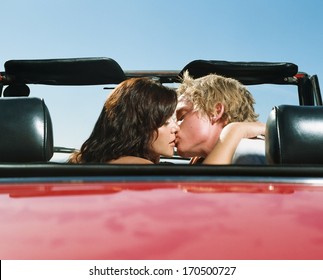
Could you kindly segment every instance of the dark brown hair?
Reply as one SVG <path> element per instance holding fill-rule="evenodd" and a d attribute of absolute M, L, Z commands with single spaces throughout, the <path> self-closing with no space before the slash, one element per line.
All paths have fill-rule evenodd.
<path fill-rule="evenodd" d="M 79 152 L 74 153 L 70 158 L 70 162 L 79 163 L 103 163 L 124 156 L 135 156 L 147 159 L 155 163 L 160 155 L 155 155 L 151 150 L 151 145 L 158 130 L 173 114 L 176 108 L 177 102 L 177 98 L 176 91 L 166 87 L 157 82 L 147 78 L 132 78 L 123 82 L 116 87 L 106 101 L 99 117 L 90 136 L 83 144 Z"/>

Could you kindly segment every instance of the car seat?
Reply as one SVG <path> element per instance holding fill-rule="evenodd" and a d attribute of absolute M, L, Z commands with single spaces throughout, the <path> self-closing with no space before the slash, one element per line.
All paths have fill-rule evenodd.
<path fill-rule="evenodd" d="M 51 118 L 47 107 L 43 99 L 27 97 L 9 97 L 7 98 L 0 98 L 0 131 L 1 135 L 0 140 L 0 162 L 14 162 L 18 163 L 27 162 L 41 162 L 48 161 L 53 155 L 53 132 Z"/>
<path fill-rule="evenodd" d="M 267 162 L 270 164 L 323 164 L 323 106 L 307 106 L 285 105 L 280 105 L 273 108 L 267 120 L 266 127 L 266 138 L 265 149 Z"/>

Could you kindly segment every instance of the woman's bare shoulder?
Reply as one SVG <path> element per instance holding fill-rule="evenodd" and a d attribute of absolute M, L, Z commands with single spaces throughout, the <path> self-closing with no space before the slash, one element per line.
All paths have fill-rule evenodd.
<path fill-rule="evenodd" d="M 146 159 L 138 157 L 132 156 L 124 156 L 124 157 L 117 158 L 119 159 L 109 161 L 108 163 L 113 164 L 152 164 L 154 163 Z"/>

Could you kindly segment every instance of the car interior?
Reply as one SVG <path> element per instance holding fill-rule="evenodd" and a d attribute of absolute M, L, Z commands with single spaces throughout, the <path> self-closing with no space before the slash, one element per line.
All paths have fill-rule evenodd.
<path fill-rule="evenodd" d="M 323 147 L 322 143 L 323 135 L 323 114 L 321 93 L 317 76 L 298 71 L 297 65 L 285 62 L 274 63 L 264 62 L 233 62 L 209 60 L 196 60 L 189 63 L 181 70 L 167 71 L 124 71 L 117 62 L 110 58 L 93 58 L 52 59 L 42 60 L 11 60 L 6 62 L 4 71 L 0 72 L 0 128 L 2 135 L 0 142 L 0 176 L 5 179 L 13 176 L 44 178 L 50 176 L 72 177 L 89 176 L 88 180 L 97 179 L 101 176 L 173 176 L 184 175 L 188 178 L 195 176 L 216 176 L 220 178 L 231 176 L 231 180 L 235 178 L 247 177 L 255 180 L 260 176 L 271 176 L 298 177 L 311 176 L 318 177 L 321 173 L 319 165 L 323 163 Z M 266 165 L 243 165 L 239 164 L 218 166 L 187 166 L 190 159 L 183 159 L 176 155 L 171 159 L 162 159 L 170 164 L 153 166 L 88 164 L 77 165 L 64 162 L 55 162 L 51 157 L 56 153 L 63 153 L 68 156 L 75 149 L 63 147 L 55 147 L 53 141 L 53 129 L 49 110 L 46 105 L 46 101 L 40 98 L 28 97 L 30 92 L 28 84 L 39 84 L 52 86 L 65 85 L 77 86 L 92 85 L 115 85 L 130 77 L 150 77 L 158 80 L 162 83 L 179 83 L 181 75 L 187 70 L 195 78 L 201 77 L 210 73 L 215 73 L 234 78 L 246 85 L 268 84 L 287 85 L 295 85 L 298 91 L 299 106 L 291 105 L 277 104 L 268 116 L 266 132 Z"/>

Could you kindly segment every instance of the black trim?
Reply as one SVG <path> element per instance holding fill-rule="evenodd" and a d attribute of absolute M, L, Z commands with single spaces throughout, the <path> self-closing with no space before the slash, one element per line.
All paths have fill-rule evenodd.
<path fill-rule="evenodd" d="M 323 105 L 321 94 L 319 83 L 318 76 L 316 75 L 312 75 L 310 79 L 311 81 L 314 94 L 314 98 L 315 98 L 316 105 L 320 105 L 319 106 Z"/>
<path fill-rule="evenodd" d="M 315 178 L 323 178 L 323 165 L 266 165 L 262 166 L 218 165 L 189 165 L 183 164 L 161 165 L 123 165 L 101 164 L 64 164 L 48 163 L 46 164 L 0 164 L 0 178 L 26 178 L 35 177 L 39 178 L 54 177 L 78 177 L 80 181 L 100 176 L 110 177 L 115 176 L 121 176 L 125 178 L 129 176 L 143 177 L 162 176 L 166 181 L 169 176 L 183 176 L 191 178 L 194 181 L 201 177 L 206 176 L 217 178 L 218 176 L 235 177 L 239 176 L 242 177 L 271 177 L 274 179 L 290 177 L 301 178 L 307 177 L 312 179 Z"/>

